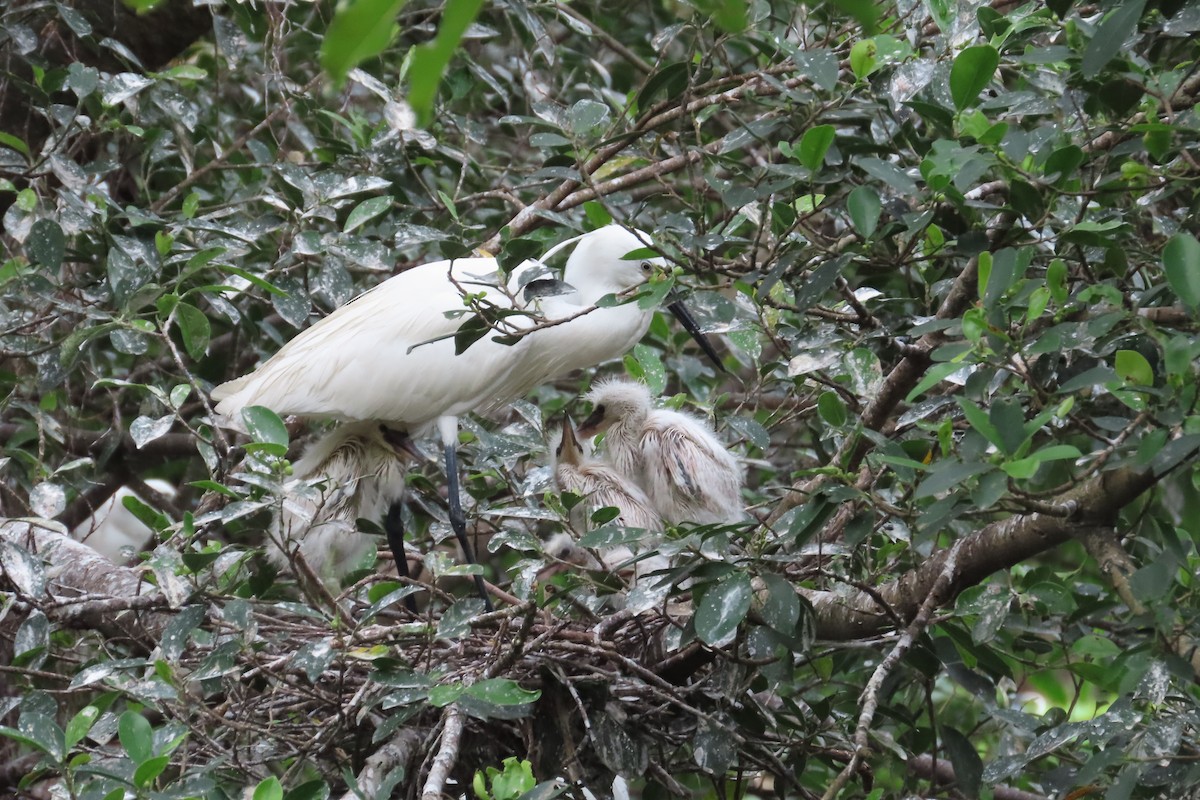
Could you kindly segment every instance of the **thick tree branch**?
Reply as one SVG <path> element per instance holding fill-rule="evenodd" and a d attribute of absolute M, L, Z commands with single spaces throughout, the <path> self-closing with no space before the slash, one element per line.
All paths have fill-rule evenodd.
<path fill-rule="evenodd" d="M 1073 516 L 1034 514 L 1015 516 L 992 524 L 964 538 L 959 545 L 957 561 L 950 580 L 950 600 L 995 572 L 1005 569 L 1069 540 L 1081 524 L 1110 524 L 1120 510 L 1153 485 L 1157 479 L 1152 473 L 1121 469 L 1102 474 L 1063 495 L 1059 506 L 1073 510 Z M 877 634 L 889 624 L 890 618 L 873 598 L 865 592 L 842 593 L 801 589 L 814 607 L 818 637 L 842 641 Z M 952 550 L 946 549 L 936 553 L 919 567 L 880 587 L 877 594 L 897 616 L 903 619 L 912 619 L 942 572 Z"/>
<path fill-rule="evenodd" d="M 155 610 L 167 608 L 166 599 L 155 586 L 143 580 L 139 570 L 117 566 L 88 546 L 73 540 L 59 523 L 42 520 L 14 520 L 0 522 L 0 540 L 20 547 L 43 563 L 43 576 L 40 580 L 36 569 L 27 574 L 16 566 L 24 563 L 18 559 L 5 559 L 4 581 L 30 606 L 39 608 L 51 619 L 68 628 L 96 630 L 106 637 L 133 640 L 149 647 L 158 641 L 171 616 Z"/>

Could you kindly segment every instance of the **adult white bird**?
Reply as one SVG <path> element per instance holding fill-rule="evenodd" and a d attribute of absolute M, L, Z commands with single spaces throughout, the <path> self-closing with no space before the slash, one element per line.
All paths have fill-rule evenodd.
<path fill-rule="evenodd" d="M 702 524 L 738 522 L 745 518 L 741 497 L 741 471 L 737 461 L 706 423 L 688 413 L 654 408 L 650 389 L 642 382 L 610 380 L 598 383 L 585 397 L 593 403 L 593 411 L 579 428 L 579 435 L 588 438 L 604 432 L 604 455 L 619 473 L 642 487 L 663 519 L 672 524 L 687 522 Z"/>
<path fill-rule="evenodd" d="M 116 564 L 125 564 L 131 554 L 143 550 L 153 537 L 153 531 L 124 506 L 124 499 L 131 496 L 143 502 L 147 501 L 129 486 L 121 486 L 85 520 L 73 529 L 71 537 L 88 545 Z M 152 478 L 145 481 L 147 486 L 168 498 L 174 498 L 177 493 L 176 488 L 163 479 Z"/>
<path fill-rule="evenodd" d="M 626 258 L 650 245 L 647 235 L 614 224 L 557 245 L 542 260 L 572 242 L 576 245 L 567 262 L 559 294 L 541 295 L 544 281 L 522 286 L 519 275 L 503 287 L 494 258 L 465 258 L 429 263 L 397 275 L 347 303 L 297 336 L 252 373 L 214 388 L 217 412 L 231 418 L 250 405 L 263 405 L 278 413 L 378 422 L 417 437 L 436 424 L 445 452 L 451 524 L 467 559 L 473 561 L 459 495 L 456 455 L 458 417 L 472 410 L 487 414 L 553 377 L 624 354 L 644 335 L 654 312 L 634 302 L 597 309 L 600 298 L 636 288 L 666 263 L 660 257 Z M 458 354 L 453 339 L 463 322 L 461 315 L 472 304 L 484 305 L 516 331 L 527 333 L 514 343 L 502 343 L 487 334 Z M 680 302 L 668 306 L 719 365 L 714 353 Z M 490 608 L 481 577 L 476 576 L 477 587 Z"/>

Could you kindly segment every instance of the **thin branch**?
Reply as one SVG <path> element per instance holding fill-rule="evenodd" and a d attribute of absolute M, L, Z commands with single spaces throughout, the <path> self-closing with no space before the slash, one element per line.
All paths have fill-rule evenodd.
<path fill-rule="evenodd" d="M 421 794 L 422 800 L 442 800 L 446 783 L 450 772 L 457 760 L 461 739 L 465 724 L 465 715 L 456 702 L 447 707 L 444 718 L 445 722 L 441 737 L 441 744 L 432 764 Z"/>

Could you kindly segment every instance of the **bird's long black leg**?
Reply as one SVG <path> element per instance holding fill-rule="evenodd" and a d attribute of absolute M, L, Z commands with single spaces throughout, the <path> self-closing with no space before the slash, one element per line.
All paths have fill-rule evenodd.
<path fill-rule="evenodd" d="M 395 501 L 390 505 L 384 521 L 384 530 L 395 561 L 398 574 L 404 578 L 411 578 L 404 545 L 404 528 L 402 516 L 403 505 L 401 501 Z M 410 594 L 404 598 L 406 608 L 415 614 L 417 609 L 414 597 Z"/>
<path fill-rule="evenodd" d="M 467 536 L 465 515 L 461 506 L 456 449 L 455 444 L 445 444 L 445 453 L 450 523 L 462 549 L 466 560 L 469 564 L 477 564 Z M 487 612 L 494 610 L 481 576 L 477 573 L 474 577 L 476 588 L 484 603 Z"/>

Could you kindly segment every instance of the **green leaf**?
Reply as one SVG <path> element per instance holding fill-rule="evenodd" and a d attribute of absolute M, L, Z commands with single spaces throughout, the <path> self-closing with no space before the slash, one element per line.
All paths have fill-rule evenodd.
<path fill-rule="evenodd" d="M 735 33 L 743 31 L 747 25 L 746 0 L 695 0 L 696 7 L 712 19 L 720 29 L 728 33 Z"/>
<path fill-rule="evenodd" d="M 0 145 L 6 146 L 19 152 L 27 158 L 31 155 L 28 145 L 21 139 L 9 133 L 0 132 Z"/>
<path fill-rule="evenodd" d="M 431 117 L 433 104 L 441 78 L 463 35 L 482 7 L 484 0 L 447 0 L 438 32 L 433 42 L 417 46 L 413 51 L 411 64 L 408 74 L 410 82 L 409 102 L 416 114 L 421 125 L 427 125 Z"/>
<path fill-rule="evenodd" d="M 396 30 L 395 17 L 404 5 L 404 0 L 352 0 L 337 11 L 326 32 L 322 45 L 320 58 L 322 67 L 330 76 L 335 84 L 340 86 L 350 70 L 362 62 L 381 53 L 391 41 Z"/>
<path fill-rule="evenodd" d="M 848 415 L 845 405 L 836 392 L 826 391 L 818 399 L 818 412 L 822 420 L 836 428 L 845 425 Z"/>
<path fill-rule="evenodd" d="M 137 787 L 147 787 L 157 779 L 169 764 L 171 755 L 164 755 L 149 758 L 139 764 L 134 773 L 133 782 Z"/>
<path fill-rule="evenodd" d="M 1191 233 L 1178 233 L 1169 240 L 1163 250 L 1162 259 L 1167 280 L 1172 290 L 1186 306 L 1194 312 L 1200 307 L 1200 242 Z"/>
<path fill-rule="evenodd" d="M 945 726 L 941 730 L 943 743 L 953 767 L 958 790 L 967 797 L 976 798 L 980 796 L 983 772 L 983 762 L 971 741 L 957 730 L 951 727 Z"/>
<path fill-rule="evenodd" d="M 1100 24 L 1084 52 L 1081 64 L 1081 73 L 1088 78 L 1095 77 L 1122 49 L 1126 41 L 1135 30 L 1145 5 L 1145 0 L 1127 0 L 1121 6 L 1107 16 Z"/>
<path fill-rule="evenodd" d="M 871 0 L 831 0 L 831 5 L 855 19 L 863 26 L 864 32 L 871 34 L 877 30 L 877 22 L 879 14 L 879 8 L 876 3 Z"/>
<path fill-rule="evenodd" d="M 261 782 L 255 787 L 253 795 L 253 800 L 282 800 L 283 796 L 283 788 L 278 778 L 273 775 Z"/>
<path fill-rule="evenodd" d="M 987 414 L 977 405 L 968 399 L 959 397 L 957 401 L 971 427 L 973 428 L 999 449 L 1003 450 L 1004 446 L 999 432 Z"/>
<path fill-rule="evenodd" d="M 1154 385 L 1154 373 L 1149 361 L 1139 352 L 1132 350 L 1118 350 L 1115 355 L 1115 370 L 1122 379 L 1131 384 L 1150 387 Z"/>
<path fill-rule="evenodd" d="M 536 701 L 541 695 L 540 690 L 525 690 L 517 682 L 510 679 L 497 678 L 481 681 L 472 685 L 466 690 L 466 694 L 494 705 L 506 706 L 525 705 Z"/>
<path fill-rule="evenodd" d="M 911 402 L 925 392 L 958 370 L 962 369 L 963 365 L 957 360 L 934 365 L 928 370 L 923 378 L 910 392 L 906 398 L 906 402 Z"/>
<path fill-rule="evenodd" d="M 815 172 L 823 165 L 825 157 L 835 138 L 835 128 L 831 125 L 818 125 L 807 130 L 802 137 L 799 147 L 795 150 L 798 160 L 811 171 Z"/>
<path fill-rule="evenodd" d="M 567 115 L 572 131 L 578 135 L 584 134 L 598 127 L 607 121 L 610 115 L 609 107 L 603 103 L 587 99 L 580 99 L 568 110 Z"/>
<path fill-rule="evenodd" d="M 786 635 L 793 632 L 800 615 L 801 607 L 794 586 L 781 576 L 771 573 L 766 573 L 761 576 L 768 593 L 761 612 L 762 620 L 771 628 Z"/>
<path fill-rule="evenodd" d="M 873 39 L 867 39 L 856 42 L 852 47 L 850 53 L 850 64 L 852 72 L 858 80 L 862 80 L 873 72 L 878 65 L 877 56 L 879 47 Z"/>
<path fill-rule="evenodd" d="M 367 199 L 358 204 L 348 215 L 343 231 L 345 233 L 350 233 L 363 225 L 370 220 L 386 212 L 391 208 L 393 200 L 391 196 L 386 195 Z"/>
<path fill-rule="evenodd" d="M 31 261 L 51 270 L 57 270 L 62 264 L 65 253 L 65 237 L 61 227 L 52 219 L 43 218 L 35 221 L 31 227 L 25 243 L 25 251 L 27 256 Z"/>
<path fill-rule="evenodd" d="M 711 645 L 718 645 L 731 636 L 745 617 L 750 607 L 753 591 L 749 576 L 743 573 L 736 573 L 727 579 L 712 586 L 706 590 L 695 613 L 694 622 L 697 634 L 701 640 Z"/>
<path fill-rule="evenodd" d="M 15 729 L 4 726 L 0 726 L 0 735 L 30 747 L 46 755 L 54 755 L 52 745 L 44 744 L 40 739 L 32 737 Z"/>
<path fill-rule="evenodd" d="M 456 702 L 467 689 L 461 684 L 436 685 L 430 689 L 428 696 L 430 704 L 435 707 L 444 707 Z"/>
<path fill-rule="evenodd" d="M 1014 398 L 994 399 L 990 407 L 988 417 L 999 438 L 1001 451 L 1008 455 L 1014 454 L 1022 445 L 1026 438 L 1025 427 L 1025 415 L 1021 402 Z"/>
<path fill-rule="evenodd" d="M 279 455 L 285 454 L 289 439 L 287 428 L 281 418 L 271 410 L 263 406 L 251 406 L 242 410 L 242 418 L 246 426 L 247 431 L 255 442 L 267 445 L 272 445 L 271 452 L 277 452 L 281 446 L 284 452 Z"/>
<path fill-rule="evenodd" d="M 679 95 L 686 89 L 689 79 L 689 68 L 687 62 L 673 62 L 665 65 L 649 76 L 638 95 L 638 107 L 643 110 L 647 109 L 658 95 L 662 94 L 664 100 L 669 100 Z"/>
<path fill-rule="evenodd" d="M 65 730 L 65 737 L 64 741 L 66 750 L 69 751 L 85 737 L 100 716 L 100 709 L 93 705 L 88 705 L 77 713 L 68 723 Z"/>
<path fill-rule="evenodd" d="M 998 51 L 990 45 L 976 45 L 965 49 L 956 57 L 950 72 L 950 85 L 952 98 L 956 108 L 960 110 L 967 108 L 975 103 L 979 95 L 991 81 L 999 64 L 1000 57 Z"/>
<path fill-rule="evenodd" d="M 1038 450 L 1026 457 L 1005 463 L 1000 466 L 1004 472 L 1014 479 L 1028 479 L 1032 478 L 1041 464 L 1048 461 L 1075 459 L 1079 458 L 1082 454 L 1076 447 L 1069 445 L 1055 445 Z"/>
<path fill-rule="evenodd" d="M 120 741 L 130 759 L 136 764 L 142 764 L 153 756 L 153 735 L 150 723 L 139 713 L 132 711 L 126 711 L 120 718 L 118 722 L 118 733 Z"/>
<path fill-rule="evenodd" d="M 185 302 L 179 302 L 174 310 L 174 321 L 180 331 L 186 351 L 193 360 L 197 360 L 204 356 L 210 340 L 211 330 L 208 318 L 197 308 Z"/>
<path fill-rule="evenodd" d="M 882 208 L 881 199 L 875 190 L 867 186 L 859 186 L 851 192 L 847 199 L 847 207 L 854 228 L 863 238 L 868 238 L 876 231 Z"/>

